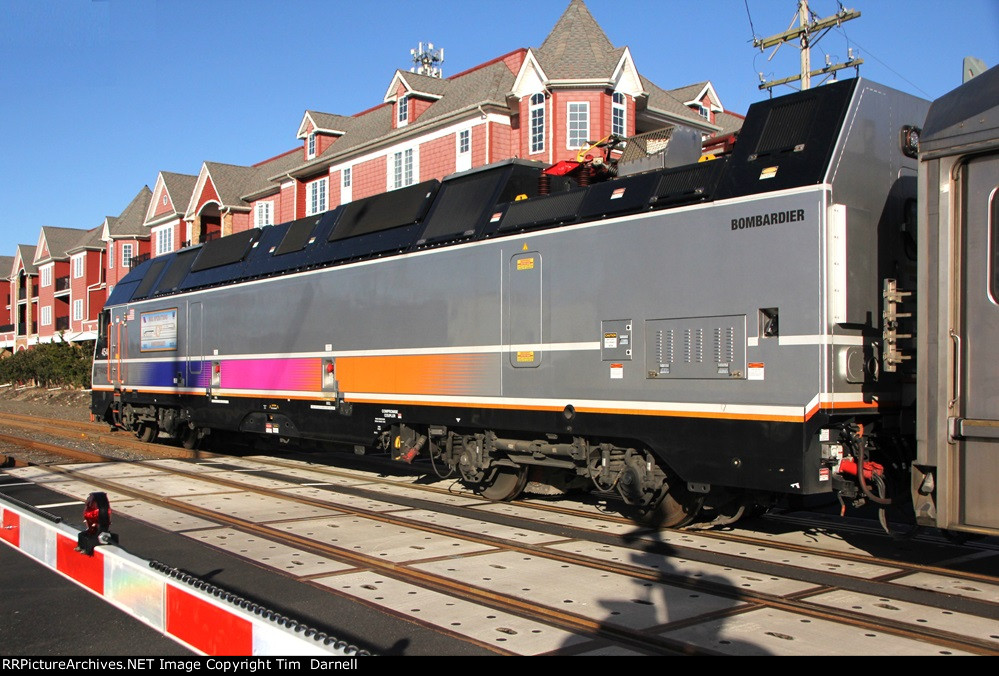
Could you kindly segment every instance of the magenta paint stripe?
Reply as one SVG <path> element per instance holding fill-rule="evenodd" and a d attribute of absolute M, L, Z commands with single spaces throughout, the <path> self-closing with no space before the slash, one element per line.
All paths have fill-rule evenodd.
<path fill-rule="evenodd" d="M 221 388 L 228 389 L 294 390 L 299 391 L 319 391 L 321 387 L 321 358 L 303 358 L 301 359 L 264 359 L 223 361 L 221 365 Z"/>

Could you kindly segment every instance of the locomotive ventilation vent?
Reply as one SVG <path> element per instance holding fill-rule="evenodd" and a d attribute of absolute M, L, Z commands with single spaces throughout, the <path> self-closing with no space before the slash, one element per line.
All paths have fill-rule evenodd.
<path fill-rule="evenodd" d="M 347 204 L 327 241 L 333 242 L 416 223 L 422 220 L 437 193 L 440 183 L 435 179 L 415 185 L 366 198 Z"/>
<path fill-rule="evenodd" d="M 762 155 L 793 150 L 797 146 L 804 144 L 810 134 L 810 129 L 815 115 L 817 99 L 813 97 L 802 100 L 793 100 L 781 105 L 776 105 L 771 109 L 756 149 L 756 155 Z"/>
<path fill-rule="evenodd" d="M 253 244 L 257 239 L 260 233 L 258 228 L 237 233 L 205 243 L 191 269 L 192 273 L 239 262 L 243 260 L 249 252 Z"/>
<path fill-rule="evenodd" d="M 305 248 L 316 226 L 323 216 L 319 215 L 296 220 L 292 222 L 281 242 L 276 248 L 274 252 L 275 256 L 299 251 Z"/>
<path fill-rule="evenodd" d="M 507 232 L 522 228 L 530 228 L 555 223 L 573 221 L 577 219 L 580 204 L 587 192 L 585 188 L 551 195 L 534 199 L 511 203 L 499 227 L 499 232 Z"/>

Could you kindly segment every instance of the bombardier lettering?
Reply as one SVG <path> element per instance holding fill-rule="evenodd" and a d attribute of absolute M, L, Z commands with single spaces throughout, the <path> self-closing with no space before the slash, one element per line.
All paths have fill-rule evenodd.
<path fill-rule="evenodd" d="M 731 229 L 734 230 L 764 226 L 772 224 L 779 224 L 799 221 L 803 221 L 805 212 L 802 208 L 795 210 L 791 210 L 768 213 L 739 218 L 735 218 L 731 220 Z"/>

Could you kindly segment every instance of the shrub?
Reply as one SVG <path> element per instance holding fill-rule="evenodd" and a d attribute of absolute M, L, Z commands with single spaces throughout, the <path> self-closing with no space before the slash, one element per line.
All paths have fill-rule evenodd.
<path fill-rule="evenodd" d="M 62 386 L 90 388 L 94 342 L 90 341 L 71 343 L 62 340 L 49 343 L 40 343 L 0 361 L 0 382 L 19 384 L 31 382 L 43 387 Z"/>

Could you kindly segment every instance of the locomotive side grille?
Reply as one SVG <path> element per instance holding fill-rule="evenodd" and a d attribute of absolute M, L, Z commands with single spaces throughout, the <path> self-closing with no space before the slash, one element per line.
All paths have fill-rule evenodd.
<path fill-rule="evenodd" d="M 497 173 L 482 173 L 459 181 L 444 182 L 436 204 L 428 219 L 426 228 L 421 239 L 430 242 L 472 234 L 481 221 L 486 210 L 492 211 L 494 206 L 494 196 L 497 191 L 497 184 L 501 181 L 505 181 L 506 177 Z"/>
<path fill-rule="evenodd" d="M 539 227 L 545 225 L 576 221 L 580 204 L 587 192 L 586 188 L 511 203 L 502 220 L 498 229 L 499 232 L 507 232 L 522 228 Z"/>
<path fill-rule="evenodd" d="M 756 155 L 763 155 L 792 150 L 797 146 L 804 144 L 811 134 L 810 130 L 815 114 L 817 101 L 816 97 L 802 100 L 794 100 L 781 105 L 774 106 L 770 111 L 763 131 L 756 149 Z"/>
<path fill-rule="evenodd" d="M 296 220 L 291 224 L 281 242 L 276 248 L 274 252 L 275 256 L 302 250 L 308 243 L 314 229 L 321 219 L 321 215 Z"/>
<path fill-rule="evenodd" d="M 703 162 L 673 170 L 666 170 L 660 173 L 658 184 L 653 193 L 652 202 L 655 207 L 671 206 L 708 200 L 712 198 L 717 189 L 718 184 L 729 158 Z"/>
<path fill-rule="evenodd" d="M 135 291 L 133 298 L 139 299 L 147 297 L 158 279 L 169 259 L 164 259 L 158 260 L 154 260 L 149 267 Z"/>
<path fill-rule="evenodd" d="M 176 254 L 171 264 L 164 274 L 156 288 L 155 294 L 168 293 L 176 290 L 186 277 L 200 249 L 189 249 L 183 250 Z"/>

